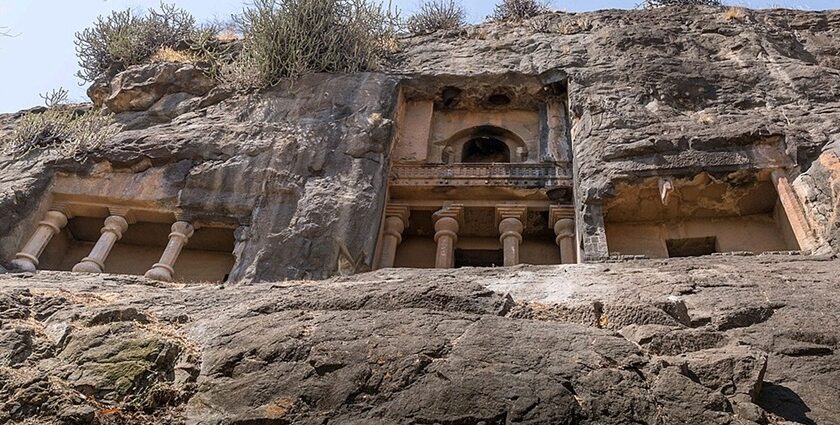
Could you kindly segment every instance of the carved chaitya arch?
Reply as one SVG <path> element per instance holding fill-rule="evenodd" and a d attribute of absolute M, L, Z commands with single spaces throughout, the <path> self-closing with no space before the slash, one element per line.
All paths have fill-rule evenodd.
<path fill-rule="evenodd" d="M 528 149 L 523 139 L 514 132 L 504 128 L 491 125 L 480 125 L 461 130 L 449 137 L 445 143 L 441 156 L 441 162 L 445 164 L 460 163 L 520 163 L 526 161 L 528 157 Z M 489 147 L 498 144 L 504 145 L 505 158 L 501 160 L 469 160 L 470 149 L 483 149 L 482 143 Z"/>

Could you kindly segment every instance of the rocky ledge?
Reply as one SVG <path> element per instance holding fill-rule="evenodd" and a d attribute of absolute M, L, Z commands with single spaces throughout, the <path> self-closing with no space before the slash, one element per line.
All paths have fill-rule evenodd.
<path fill-rule="evenodd" d="M 0 275 L 0 423 L 140 423 L 241 424 L 331 423 L 496 424 L 519 423 L 572 424 L 659 424 L 840 423 L 840 353 L 836 313 L 840 310 L 840 260 L 800 256 L 710 257 L 565 266 L 443 270 L 386 270 L 318 282 L 296 281 L 254 286 L 162 285 L 138 277 L 47 272 Z"/>

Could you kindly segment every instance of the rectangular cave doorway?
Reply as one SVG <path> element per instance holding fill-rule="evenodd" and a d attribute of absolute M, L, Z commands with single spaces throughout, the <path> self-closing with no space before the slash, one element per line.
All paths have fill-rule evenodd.
<path fill-rule="evenodd" d="M 181 252 L 174 266 L 175 272 L 173 281 L 186 283 L 209 282 L 224 282 L 234 264 L 234 229 L 221 227 L 199 227 Z M 158 261 L 169 240 L 170 223 L 142 222 L 130 224 L 120 241 L 116 243 L 105 261 L 105 273 L 135 275 L 142 275 Z M 90 253 L 91 249 L 99 238 L 104 219 L 100 217 L 75 217 L 68 220 L 68 225 L 52 238 L 40 257 L 39 270 L 71 271 L 74 266 Z"/>
<path fill-rule="evenodd" d="M 503 253 L 502 249 L 455 249 L 455 268 L 466 267 L 498 267 L 503 266 L 504 262 Z"/>
<path fill-rule="evenodd" d="M 676 239 L 667 239 L 666 242 L 667 253 L 670 258 L 679 257 L 688 257 L 708 255 L 718 252 L 717 243 L 717 238 L 713 236 L 709 237 L 688 238 Z"/>

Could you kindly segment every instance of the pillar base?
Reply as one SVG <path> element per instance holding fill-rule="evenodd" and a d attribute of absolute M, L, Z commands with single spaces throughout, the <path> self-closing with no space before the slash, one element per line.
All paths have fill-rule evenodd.
<path fill-rule="evenodd" d="M 103 267 L 90 258 L 86 257 L 80 262 L 74 266 L 72 270 L 73 272 L 92 273 L 103 273 Z"/>
<path fill-rule="evenodd" d="M 11 265 L 13 270 L 21 271 L 26 272 L 35 272 L 37 269 L 37 265 L 28 258 L 18 258 L 11 261 Z"/>
<path fill-rule="evenodd" d="M 146 272 L 144 276 L 149 279 L 168 282 L 172 281 L 173 277 L 173 270 L 169 267 L 163 264 L 157 263 L 153 265 L 153 267 Z"/>

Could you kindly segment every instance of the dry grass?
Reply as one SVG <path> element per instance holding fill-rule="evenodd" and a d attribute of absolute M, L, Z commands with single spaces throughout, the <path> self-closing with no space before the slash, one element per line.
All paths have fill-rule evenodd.
<path fill-rule="evenodd" d="M 731 20 L 744 21 L 747 16 L 745 9 L 738 7 L 730 7 L 724 12 L 723 16 L 724 20 L 730 21 Z"/>
<path fill-rule="evenodd" d="M 180 63 L 196 63 L 199 59 L 192 53 L 187 51 L 177 50 L 170 47 L 161 47 L 150 57 L 149 61 L 153 63 L 169 62 Z"/>

